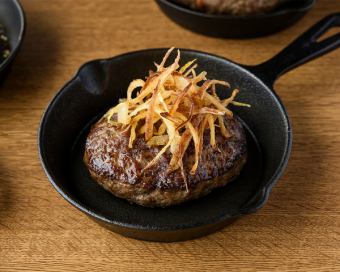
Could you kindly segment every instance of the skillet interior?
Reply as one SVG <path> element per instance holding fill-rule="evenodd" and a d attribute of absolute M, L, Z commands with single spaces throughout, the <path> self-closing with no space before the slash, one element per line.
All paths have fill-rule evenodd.
<path fill-rule="evenodd" d="M 195 51 L 181 50 L 183 64 L 188 60 L 197 58 L 200 69 L 206 70 L 210 78 L 227 80 L 233 87 L 241 90 L 237 100 L 252 104 L 252 109 L 234 107 L 234 111 L 246 124 L 250 157 L 239 178 L 224 188 L 216 190 L 206 197 L 174 207 L 150 209 L 130 204 L 111 195 L 90 179 L 85 166 L 82 162 L 84 143 L 89 127 L 103 111 L 117 102 L 119 97 L 125 97 L 128 84 L 132 79 L 144 77 L 149 69 L 153 69 L 153 61 L 160 61 L 166 50 L 161 48 L 130 53 L 107 60 L 94 61 L 83 65 L 78 73 L 59 93 L 50 104 L 42 120 L 39 140 L 40 156 L 49 179 L 60 194 L 75 206 L 100 222 L 122 234 L 142 239 L 168 241 L 187 239 L 202 235 L 221 227 L 234 217 L 241 215 L 245 204 L 257 194 L 262 197 L 261 201 L 253 204 L 252 209 L 258 209 L 263 203 L 266 196 L 262 195 L 263 189 L 270 187 L 277 172 L 284 162 L 289 142 L 289 125 L 282 107 L 276 96 L 261 81 L 239 66 L 219 57 Z M 226 97 L 231 93 L 218 89 L 220 97 Z M 189 229 L 198 231 L 185 232 Z M 256 135 L 258 142 L 252 134 Z"/>

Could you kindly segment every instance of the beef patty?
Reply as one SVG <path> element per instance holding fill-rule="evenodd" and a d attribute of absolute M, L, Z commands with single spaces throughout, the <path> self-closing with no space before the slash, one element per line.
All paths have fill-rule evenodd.
<path fill-rule="evenodd" d="M 204 11 L 210 13 L 222 13 L 236 15 L 250 15 L 262 13 L 270 11 L 277 7 L 283 0 L 174 0 L 174 1 L 188 6 L 193 9 L 198 10 Z"/>
<path fill-rule="evenodd" d="M 189 172 L 195 160 L 194 144 L 191 142 L 183 158 L 185 180 L 180 169 L 170 173 L 167 170 L 172 155 L 168 149 L 156 164 L 143 171 L 145 167 L 157 154 L 163 146 L 149 146 L 140 135 L 136 140 L 132 149 L 128 147 L 129 135 L 128 131 L 122 132 L 105 120 L 101 120 L 92 127 L 86 142 L 84 161 L 87 166 L 92 177 L 97 183 L 116 196 L 141 205 L 151 207 L 159 206 L 163 207 L 178 204 L 188 200 L 197 198 L 205 195 L 215 188 L 224 186 L 238 175 L 246 161 L 247 153 L 245 133 L 241 124 L 237 118 L 225 119 L 225 124 L 231 136 L 227 139 L 221 135 L 220 130 L 216 128 L 216 149 L 211 148 L 209 129 L 204 132 L 203 149 L 196 173 L 192 176 Z"/>

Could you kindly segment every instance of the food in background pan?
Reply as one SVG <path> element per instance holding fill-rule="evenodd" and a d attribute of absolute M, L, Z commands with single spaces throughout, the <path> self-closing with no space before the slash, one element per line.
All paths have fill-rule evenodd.
<path fill-rule="evenodd" d="M 165 64 L 173 49 L 172 47 L 166 54 L 160 64 L 156 64 L 156 71 L 150 71 L 146 81 L 139 79 L 133 80 L 128 87 L 126 99 L 121 99 L 120 103 L 108 111 L 91 129 L 86 142 L 84 160 L 93 179 L 114 195 L 144 206 L 167 206 L 176 204 L 205 195 L 215 188 L 225 185 L 239 174 L 246 161 L 247 153 L 245 133 L 239 120 L 228 107 L 231 104 L 238 106 L 248 106 L 250 105 L 234 101 L 239 90 L 226 90 L 230 86 L 227 82 L 213 79 L 209 80 L 205 71 L 198 73 L 196 69 L 198 64 L 193 60 L 180 67 L 180 54 L 178 50 L 176 60 L 169 66 Z M 220 99 L 216 93 L 216 85 L 220 85 L 231 95 L 225 99 Z"/>
<path fill-rule="evenodd" d="M 9 57 L 10 53 L 10 46 L 8 41 L 8 37 L 6 35 L 4 26 L 0 24 L 0 64 L 6 59 Z"/>
<path fill-rule="evenodd" d="M 287 0 L 172 0 L 175 2 L 182 4 L 191 8 L 197 10 L 209 13 L 218 14 L 244 15 L 251 15 L 263 13 L 271 11 L 277 7 L 283 2 L 287 2 Z"/>

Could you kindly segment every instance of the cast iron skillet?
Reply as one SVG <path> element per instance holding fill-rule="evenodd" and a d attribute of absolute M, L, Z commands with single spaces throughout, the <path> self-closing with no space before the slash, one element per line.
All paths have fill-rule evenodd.
<path fill-rule="evenodd" d="M 22 8 L 17 0 L 0 0 L 0 24 L 4 25 L 11 49 L 11 52 L 8 58 L 0 64 L 0 81 L 4 79 L 14 59 L 17 54 L 23 39 L 25 31 L 25 18 L 24 13 Z"/>
<path fill-rule="evenodd" d="M 319 42 L 315 40 L 331 27 L 340 25 L 340 14 L 334 14 L 322 20 L 273 58 L 257 66 L 246 66 L 237 64 L 221 57 L 198 51 L 182 49 L 182 63 L 196 58 L 202 69 L 206 70 L 211 78 L 226 80 L 241 90 L 238 100 L 250 103 L 252 108 L 234 108 L 235 113 L 244 121 L 248 142 L 249 158 L 240 176 L 233 182 L 221 189 L 217 189 L 205 197 L 177 206 L 166 208 L 147 208 L 130 204 L 126 201 L 115 197 L 103 189 L 92 180 L 82 160 L 85 140 L 90 126 L 111 106 L 118 102 L 119 98 L 126 96 L 126 88 L 132 79 L 143 77 L 153 66 L 153 61 L 160 61 L 167 49 L 151 49 L 128 53 L 108 59 L 88 62 L 81 67 L 75 77 L 65 85 L 50 103 L 42 119 L 39 134 L 39 151 L 43 167 L 53 186 L 66 200 L 102 225 L 118 233 L 134 238 L 157 241 L 175 241 L 195 238 L 212 232 L 226 225 L 236 218 L 254 212 L 263 206 L 267 199 L 270 191 L 285 169 L 290 154 L 292 139 L 291 126 L 285 109 L 273 88 L 273 84 L 277 77 L 295 67 L 324 54 L 340 46 L 340 33 Z M 219 95 L 224 98 L 228 96 L 229 92 L 219 90 Z"/>
<path fill-rule="evenodd" d="M 291 0 L 281 6 L 275 11 L 263 14 L 250 16 L 240 16 L 224 15 L 208 14 L 190 9 L 168 0 L 156 0 L 157 3 L 162 11 L 172 20 L 176 23 L 190 30 L 204 35 L 225 38 L 253 38 L 268 35 L 283 30 L 296 22 L 300 19 L 312 8 L 315 3 L 315 0 Z"/>

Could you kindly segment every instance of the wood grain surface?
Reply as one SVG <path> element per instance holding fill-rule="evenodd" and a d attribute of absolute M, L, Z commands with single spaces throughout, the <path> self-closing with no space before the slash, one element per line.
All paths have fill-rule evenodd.
<path fill-rule="evenodd" d="M 87 0 L 70 1 L 21 0 L 27 16 L 28 27 L 24 44 L 7 80 L 0 88 L 0 271 L 219 271 L 340 271 L 340 49 L 291 72 L 280 79 L 275 86 L 290 114 L 294 132 L 294 141 L 292 155 L 286 172 L 274 189 L 266 206 L 255 214 L 242 218 L 230 226 L 216 233 L 200 239 L 170 244 L 143 242 L 123 237 L 102 228 L 62 199 L 49 183 L 39 162 L 37 147 L 37 132 L 42 113 L 50 100 L 64 83 L 71 78 L 81 64 L 92 59 L 109 57 L 128 51 L 152 47 L 183 47 L 211 52 L 247 64 L 259 63 L 271 57 L 315 22 L 331 12 L 340 11 L 340 0 L 320 0 L 312 11 L 302 20 L 287 30 L 269 37 L 249 40 L 226 40 L 206 37 L 192 33 L 175 25 L 161 13 L 152 0 L 103 0 L 99 1 Z"/>

